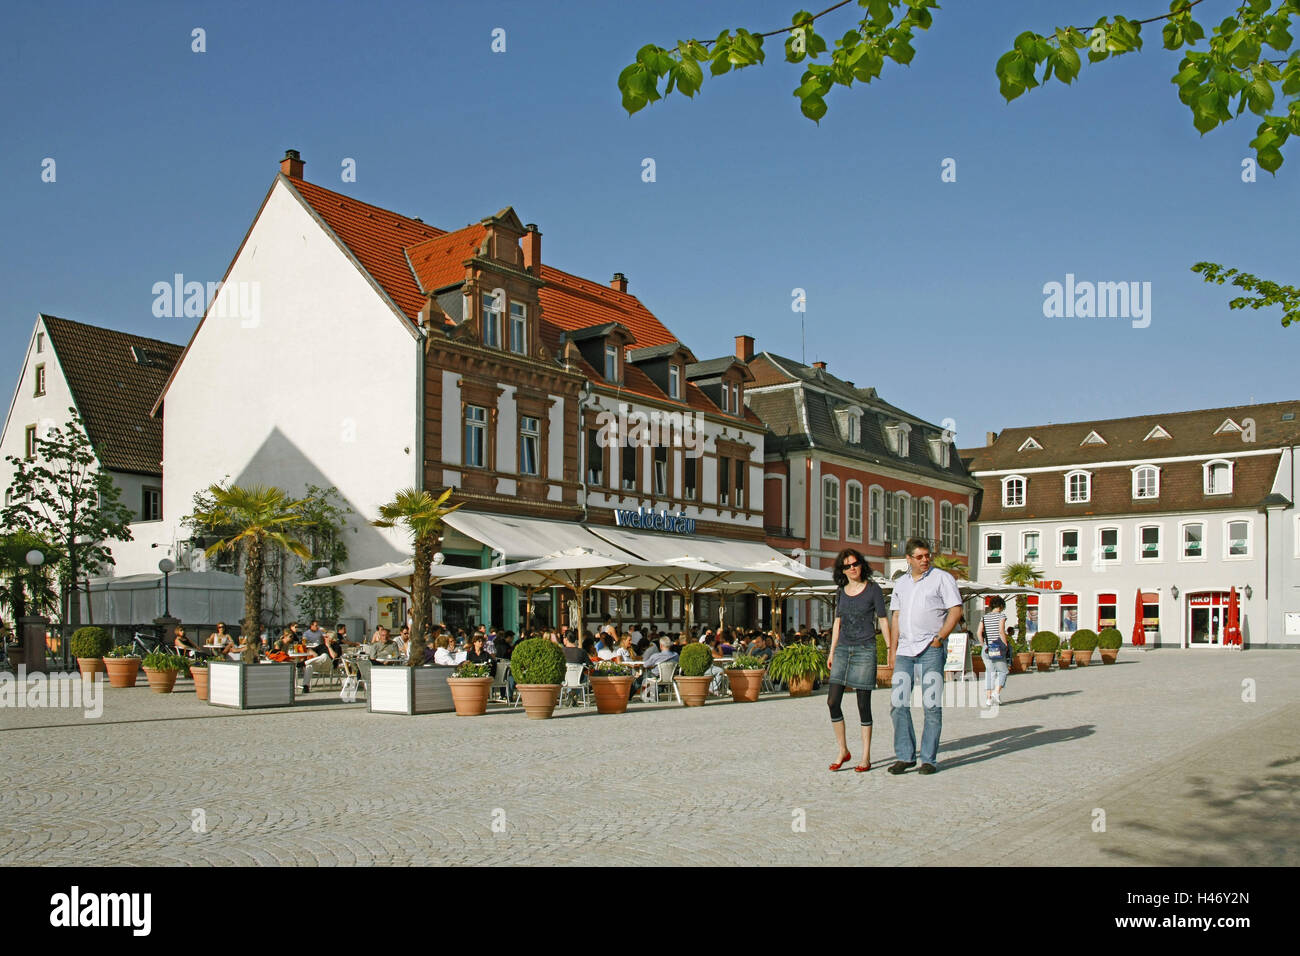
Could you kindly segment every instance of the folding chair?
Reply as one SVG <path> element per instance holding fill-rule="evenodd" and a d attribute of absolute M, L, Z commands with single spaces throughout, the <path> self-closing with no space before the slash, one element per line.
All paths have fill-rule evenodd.
<path fill-rule="evenodd" d="M 673 690 L 677 700 L 681 701 L 680 693 L 673 679 L 677 666 L 676 662 L 665 662 L 657 665 L 657 675 L 653 677 L 647 676 L 643 693 L 643 700 L 650 701 L 652 692 L 655 703 L 659 701 L 659 687 L 665 683 Z"/>
<path fill-rule="evenodd" d="M 562 705 L 566 697 L 573 698 L 580 695 L 582 699 L 582 707 L 588 706 L 588 700 L 589 686 L 584 679 L 585 675 L 585 665 L 581 664 L 567 663 L 565 679 L 560 691 L 560 701 Z"/>

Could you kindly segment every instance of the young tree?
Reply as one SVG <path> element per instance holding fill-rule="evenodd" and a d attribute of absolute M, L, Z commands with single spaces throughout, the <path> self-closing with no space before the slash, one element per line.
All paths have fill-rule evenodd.
<path fill-rule="evenodd" d="M 80 598 L 72 598 L 80 578 L 98 573 L 107 565 L 114 564 L 107 542 L 133 540 L 128 523 L 133 513 L 120 503 L 120 493 L 109 475 L 99 467 L 98 458 L 75 408 L 69 408 L 70 420 L 61 428 L 51 427 L 45 437 L 36 436 L 32 460 L 10 455 L 7 460 L 16 468 L 11 484 L 12 503 L 0 511 L 0 526 L 28 531 L 57 545 L 57 569 L 64 600 L 63 622 L 75 627 L 80 625 Z"/>
<path fill-rule="evenodd" d="M 57 549 L 48 541 L 28 531 L 18 530 L 0 536 L 0 608 L 7 609 L 7 616 L 12 620 L 31 614 L 45 614 L 57 609 L 59 596 L 49 580 L 54 566 L 50 561 L 51 556 L 57 561 Z M 26 562 L 27 554 L 34 550 L 39 551 L 46 557 L 46 562 L 33 567 Z"/>
<path fill-rule="evenodd" d="M 443 528 L 442 518 L 461 507 L 462 503 L 447 507 L 446 502 L 455 489 L 449 488 L 436 497 L 427 491 L 408 488 L 398 492 L 392 501 L 380 507 L 378 519 L 371 522 L 375 527 L 388 528 L 401 526 L 412 536 L 414 548 L 414 570 L 412 586 L 413 621 L 412 636 L 423 637 L 431 617 L 430 569 Z"/>
<path fill-rule="evenodd" d="M 311 554 L 311 560 L 300 565 L 299 580 L 308 581 L 314 577 L 313 563 L 318 562 L 332 573 L 336 573 L 348 560 L 349 552 L 344 534 L 352 510 L 344 504 L 338 490 L 333 487 L 326 489 L 309 484 L 300 509 L 303 519 L 301 535 Z M 332 622 L 337 620 L 344 607 L 341 590 L 333 587 L 296 588 L 295 605 L 303 618 Z"/>

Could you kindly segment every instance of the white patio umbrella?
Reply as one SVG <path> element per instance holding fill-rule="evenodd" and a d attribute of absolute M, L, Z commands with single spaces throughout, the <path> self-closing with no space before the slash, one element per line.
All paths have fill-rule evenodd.
<path fill-rule="evenodd" d="M 831 571 L 806 566 L 786 556 L 772 558 L 767 561 L 746 565 L 747 569 L 756 572 L 767 572 L 767 580 L 748 581 L 749 588 L 759 594 L 768 597 L 772 614 L 773 636 L 779 636 L 782 631 L 781 622 L 781 610 L 778 602 L 813 587 L 834 587 Z"/>
<path fill-rule="evenodd" d="M 413 558 L 405 560 L 296 583 L 296 585 L 309 587 L 357 585 L 395 588 L 409 595 L 414 574 Z M 441 564 L 432 564 L 430 570 L 431 578 L 444 578 L 456 575 L 465 570 L 460 567 Z"/>
<path fill-rule="evenodd" d="M 632 568 L 615 583 L 644 590 L 670 590 L 682 595 L 684 603 L 684 627 L 688 632 L 692 624 L 694 596 L 703 591 L 733 592 L 747 590 L 751 585 L 764 584 L 774 579 L 786 581 L 795 580 L 791 574 L 764 567 L 722 564 L 693 556 L 682 556 L 640 568 Z"/>

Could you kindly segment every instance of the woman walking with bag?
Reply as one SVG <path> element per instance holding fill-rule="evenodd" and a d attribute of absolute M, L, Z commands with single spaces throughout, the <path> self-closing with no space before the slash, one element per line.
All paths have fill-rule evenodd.
<path fill-rule="evenodd" d="M 994 597 L 989 602 L 988 608 L 981 622 L 982 655 L 986 666 L 986 705 L 1000 702 L 1000 692 L 1005 687 L 1009 670 L 1009 644 L 1005 611 L 1005 603 L 1000 597 Z"/>
<path fill-rule="evenodd" d="M 870 747 L 872 728 L 870 696 L 876 682 L 876 635 L 878 627 L 885 637 L 887 647 L 891 647 L 889 622 L 882 591 L 869 577 L 870 567 L 861 553 L 854 549 L 845 549 L 836 557 L 832 576 L 839 587 L 828 661 L 830 667 L 828 705 L 840 756 L 828 769 L 836 771 L 853 758 L 847 747 L 845 725 L 841 705 L 845 688 L 852 688 L 856 693 L 862 735 L 863 757 L 855 768 L 858 773 L 870 770 Z"/>

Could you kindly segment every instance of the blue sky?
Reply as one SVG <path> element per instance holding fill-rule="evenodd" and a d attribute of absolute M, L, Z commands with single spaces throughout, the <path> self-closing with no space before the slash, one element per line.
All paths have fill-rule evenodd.
<path fill-rule="evenodd" d="M 948 3 L 918 40 L 911 68 L 887 65 L 881 81 L 832 92 L 820 127 L 801 117 L 792 91 L 800 79 L 770 39 L 768 64 L 707 82 L 693 102 L 677 96 L 629 117 L 621 110 L 615 78 L 643 43 L 716 35 L 724 26 L 768 30 L 787 22 L 798 4 L 772 0 L 650 3 L 422 2 L 44 4 L 8 8 L 0 41 L 0 383 L 10 392 L 37 311 L 182 343 L 194 320 L 153 318 L 151 286 L 178 273 L 205 282 L 222 276 L 289 146 L 302 151 L 308 180 L 450 229 L 509 206 L 542 229 L 545 261 L 603 282 L 621 270 L 635 293 L 701 358 L 731 353 L 735 334 L 754 334 L 760 348 L 800 358 L 800 316 L 791 310 L 792 289 L 806 290 L 806 357 L 933 422 L 952 418 L 963 447 L 1002 427 L 1295 398 L 1300 329 L 1282 329 L 1278 312 L 1229 312 L 1227 287 L 1208 287 L 1188 266 L 1203 259 L 1225 262 L 1282 282 L 1296 283 L 1300 152 L 1292 143 L 1281 171 L 1243 184 L 1240 170 L 1257 122 L 1249 115 L 1201 138 L 1170 81 L 1179 61 L 1147 27 L 1147 51 L 1085 68 L 1072 88 L 1054 82 L 1005 105 L 992 68 L 1020 30 L 1054 28 L 1041 2 Z M 1079 281 L 1151 282 L 1151 325 L 1140 330 L 1124 319 L 1043 317 L 1043 286 L 1070 273 Z M 1118 11 L 1137 18 L 1164 12 L 1164 2 L 1072 3 L 1079 25 Z M 822 21 L 832 39 L 849 28 L 853 6 Z M 1215 24 L 1233 4 L 1207 0 L 1202 21 Z M 340 181 L 342 159 L 356 160 L 357 182 Z M 940 182 L 943 159 L 956 160 L 957 182 Z M 206 30 L 206 53 L 191 52 L 193 28 Z M 57 181 L 41 182 L 44 158 L 56 160 Z M 491 52 L 493 29 L 505 29 L 506 52 Z M 656 182 L 642 181 L 643 159 L 655 159 Z"/>

